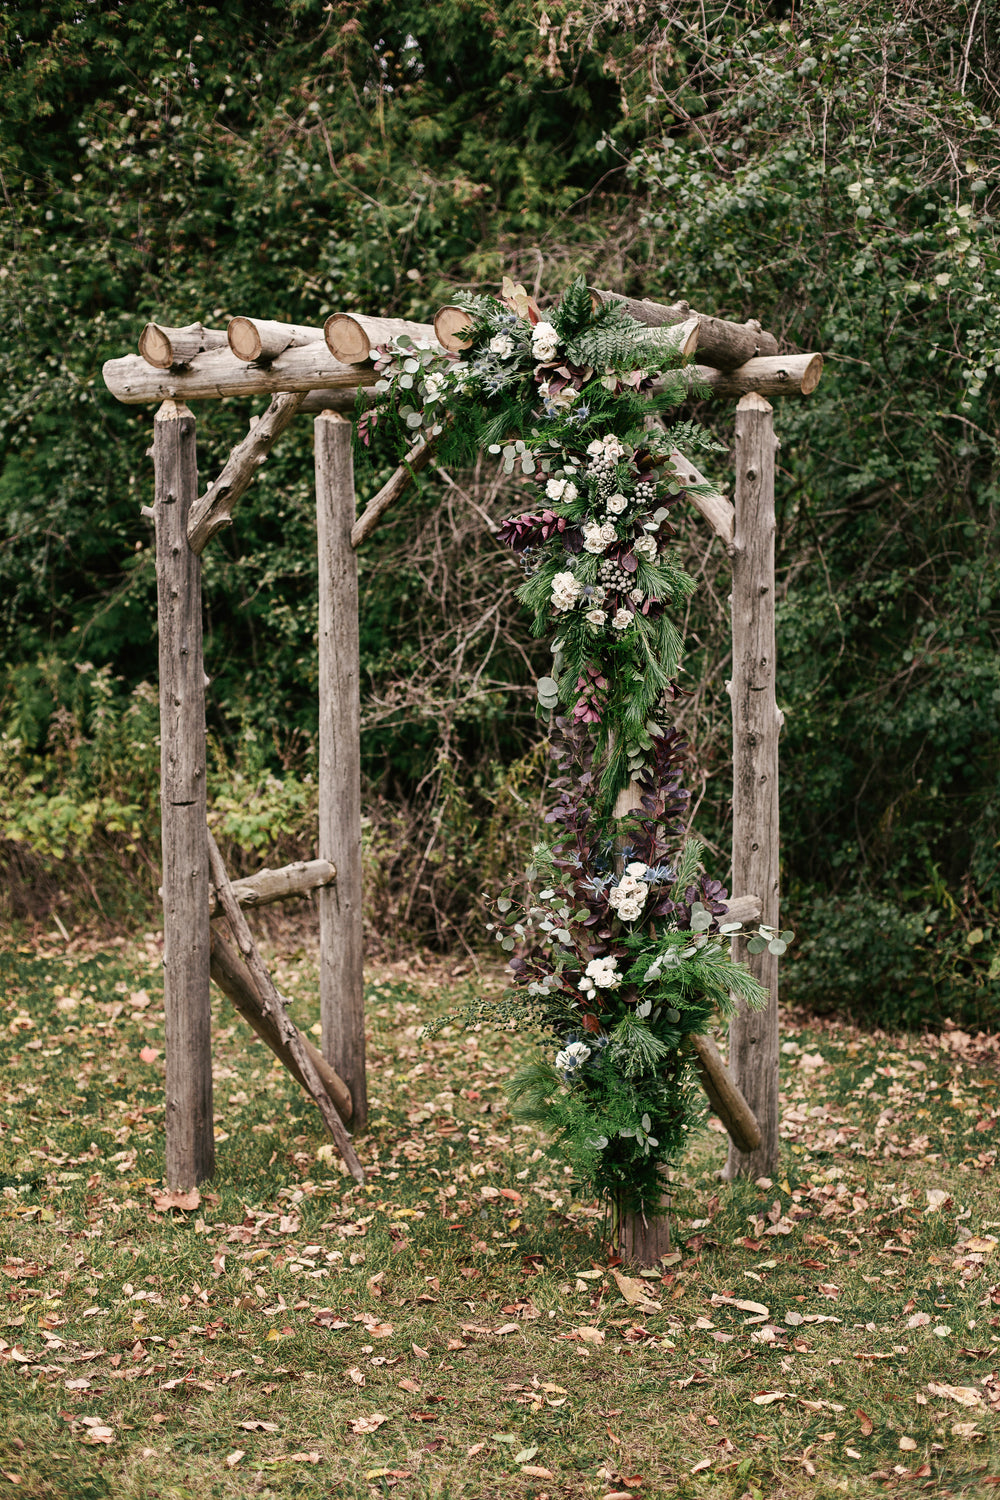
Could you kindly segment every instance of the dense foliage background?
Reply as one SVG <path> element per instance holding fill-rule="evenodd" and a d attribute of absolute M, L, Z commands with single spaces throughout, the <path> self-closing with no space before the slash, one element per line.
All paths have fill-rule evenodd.
<path fill-rule="evenodd" d="M 102 387 L 100 363 L 132 348 L 143 321 L 220 325 L 237 312 L 313 323 L 342 308 L 428 318 L 458 285 L 493 288 L 505 269 L 550 298 L 582 270 L 591 281 L 741 319 L 756 314 L 792 348 L 823 350 L 827 373 L 810 401 L 779 403 L 779 623 L 785 920 L 803 935 L 784 993 L 884 1020 L 998 1019 L 997 373 L 1000 368 L 1000 152 L 997 123 L 1000 5 L 957 3 L 588 3 L 446 0 L 437 3 L 58 3 L 1 9 L 0 234 L 0 779 L 4 915 L 77 918 L 96 904 L 109 922 L 151 911 L 157 880 L 154 576 L 148 528 L 150 410 L 117 406 Z M 534 676 L 546 666 L 511 600 L 518 572 L 490 532 L 513 499 L 487 463 L 472 473 L 431 472 L 362 558 L 368 901 L 373 942 L 478 943 L 477 893 L 515 868 L 535 833 L 545 771 L 534 718 Z M 234 859 L 251 864 L 311 845 L 315 711 L 315 587 L 309 422 L 302 420 L 267 464 L 232 530 L 205 555 L 215 812 Z M 698 825 L 723 873 L 728 838 L 727 559 L 693 522 L 680 545 L 704 582 L 690 615 L 688 732 Z M 198 409 L 203 472 L 212 473 L 251 413 L 233 400 Z M 701 412 L 729 438 L 731 412 Z"/>

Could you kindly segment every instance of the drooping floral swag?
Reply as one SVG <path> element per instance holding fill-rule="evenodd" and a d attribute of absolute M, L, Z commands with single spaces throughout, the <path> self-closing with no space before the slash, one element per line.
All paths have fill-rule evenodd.
<path fill-rule="evenodd" d="M 668 459 L 674 448 L 709 451 L 718 446 L 697 423 L 647 423 L 676 409 L 692 389 L 671 329 L 646 329 L 614 303 L 595 306 L 582 278 L 544 316 L 522 288 L 505 279 L 502 298 L 469 295 L 457 299 L 471 320 L 465 351 L 453 356 L 400 338 L 380 351 L 375 403 L 357 422 L 361 445 L 398 456 L 415 437 L 437 442 L 443 458 L 459 461 L 485 449 L 531 488 L 531 504 L 504 522 L 498 537 L 518 555 L 525 575 L 517 596 L 533 612 L 535 634 L 554 631 L 552 672 L 537 684 L 541 710 L 550 716 L 558 800 L 546 816 L 552 835 L 538 845 L 526 876 L 491 900 L 491 930 L 510 958 L 511 984 L 500 1002 L 483 1002 L 431 1024 L 497 1024 L 536 1032 L 540 1054 L 514 1077 L 509 1090 L 518 1113 L 545 1126 L 579 1183 L 623 1212 L 656 1214 L 662 1197 L 661 1169 L 677 1159 L 702 1108 L 687 1040 L 741 1003 L 760 1007 L 767 994 L 730 951 L 739 923 L 726 923 L 726 890 L 702 871 L 702 845 L 679 835 L 689 795 L 681 785 L 680 762 L 687 747 L 666 721 L 683 648 L 675 618 L 695 585 L 674 560 L 669 512 L 685 494 Z M 748 939 L 751 951 L 783 952 L 792 935 L 762 927 Z M 613 817 L 616 798 L 630 781 L 640 806 L 624 820 Z"/>

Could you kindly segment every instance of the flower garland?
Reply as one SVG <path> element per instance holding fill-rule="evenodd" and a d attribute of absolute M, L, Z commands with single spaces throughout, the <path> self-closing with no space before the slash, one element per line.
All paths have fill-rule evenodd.
<path fill-rule="evenodd" d="M 693 839 L 680 847 L 680 821 L 688 801 L 678 766 L 686 747 L 664 721 L 680 690 L 675 680 L 683 646 L 674 614 L 695 587 L 672 555 L 669 512 L 684 493 L 670 459 L 676 448 L 711 450 L 719 446 L 693 422 L 651 429 L 649 418 L 675 409 L 691 391 L 671 330 L 644 328 L 615 303 L 595 306 L 581 278 L 545 318 L 522 287 L 505 280 L 501 299 L 469 295 L 460 301 L 471 320 L 463 355 L 448 355 L 401 338 L 380 350 L 375 406 L 358 420 L 364 446 L 420 435 L 458 460 L 484 448 L 532 487 L 530 506 L 503 522 L 498 538 L 516 553 L 526 575 L 517 595 L 533 614 L 536 635 L 554 629 L 552 672 L 537 683 L 541 711 L 551 717 L 560 799 L 546 817 L 556 836 L 538 847 L 524 881 L 493 899 L 491 930 L 511 959 L 512 984 L 499 1003 L 476 1002 L 468 1011 L 432 1022 L 430 1033 L 451 1021 L 535 1028 L 542 1038 L 542 1055 L 516 1075 L 509 1090 L 520 1115 L 543 1123 L 580 1181 L 623 1212 L 657 1213 L 662 1195 L 661 1169 L 677 1158 L 701 1112 L 688 1039 L 739 1002 L 762 1006 L 767 994 L 730 952 L 739 923 L 726 922 L 726 891 L 699 871 L 703 846 Z M 748 940 L 751 951 L 783 952 L 792 936 L 763 926 Z M 640 805 L 626 819 L 614 818 L 616 798 L 629 783 Z"/>

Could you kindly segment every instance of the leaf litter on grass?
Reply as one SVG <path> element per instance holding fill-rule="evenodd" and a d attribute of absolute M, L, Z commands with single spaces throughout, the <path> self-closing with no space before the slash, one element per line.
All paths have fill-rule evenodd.
<path fill-rule="evenodd" d="M 996 1119 L 996 1053 L 977 1043 L 879 1037 L 792 1017 L 784 1029 L 783 1157 L 775 1180 L 719 1186 L 717 1132 L 706 1133 L 674 1182 L 676 1249 L 652 1277 L 606 1261 L 597 1207 L 573 1200 L 559 1162 L 506 1112 L 501 1085 L 520 1055 L 517 1037 L 447 1035 L 422 1047 L 415 1033 L 433 1005 L 454 1002 L 440 972 L 386 967 L 368 985 L 373 1128 L 361 1144 L 370 1180 L 364 1191 L 343 1176 L 302 1094 L 226 1010 L 217 1010 L 215 1075 L 219 1170 L 196 1204 L 163 1204 L 161 1075 L 140 1057 L 163 1040 L 156 941 L 135 952 L 4 953 L 4 1023 L 15 1044 L 0 1090 L 2 1210 L 0 1349 L 0 1467 L 44 1495 L 85 1488 L 96 1463 L 118 1496 L 141 1493 L 134 1464 L 167 1496 L 178 1480 L 238 1496 L 258 1470 L 273 1493 L 364 1495 L 454 1480 L 468 1494 L 522 1493 L 661 1493 L 687 1482 L 695 1493 L 814 1494 L 817 1481 L 873 1494 L 930 1480 L 939 1494 L 959 1493 L 1000 1474 L 996 1239 L 995 1145 L 982 1125 Z M 307 1021 L 309 985 L 284 975 Z"/>

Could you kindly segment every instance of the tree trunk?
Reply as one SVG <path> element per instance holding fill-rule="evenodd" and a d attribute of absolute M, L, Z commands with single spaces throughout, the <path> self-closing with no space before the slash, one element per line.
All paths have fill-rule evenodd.
<path fill-rule="evenodd" d="M 166 1179 L 168 1188 L 187 1191 L 213 1174 L 214 1146 L 209 969 L 209 869 L 206 816 L 206 764 L 200 563 L 187 544 L 188 512 L 197 495 L 196 423 L 188 408 L 166 401 L 154 420 L 156 569 L 158 594 L 164 935 L 164 992 L 166 1076 Z"/>
<path fill-rule="evenodd" d="M 776 927 L 779 919 L 779 847 L 778 746 L 781 718 L 776 702 L 774 539 L 775 535 L 774 482 L 776 443 L 771 405 L 756 393 L 741 398 L 736 413 L 736 505 L 732 597 L 733 671 L 731 684 L 734 748 L 733 835 L 733 887 L 760 893 L 763 923 Z M 725 1176 L 773 1176 L 778 1160 L 778 1074 L 779 1052 L 777 958 L 766 952 L 747 956 L 749 968 L 770 993 L 767 1008 L 761 1012 L 741 1011 L 730 1023 L 729 1066 L 762 1131 L 761 1145 L 748 1152 L 731 1143 Z"/>
<path fill-rule="evenodd" d="M 315 420 L 315 447 L 319 589 L 319 855 L 337 865 L 338 881 L 320 893 L 320 971 L 323 1054 L 350 1089 L 354 1105 L 354 1127 L 359 1132 L 368 1124 L 364 1022 L 360 768 L 360 666 L 357 557 L 351 543 L 356 507 L 353 477 L 351 423 L 335 414 L 322 414 Z"/>

